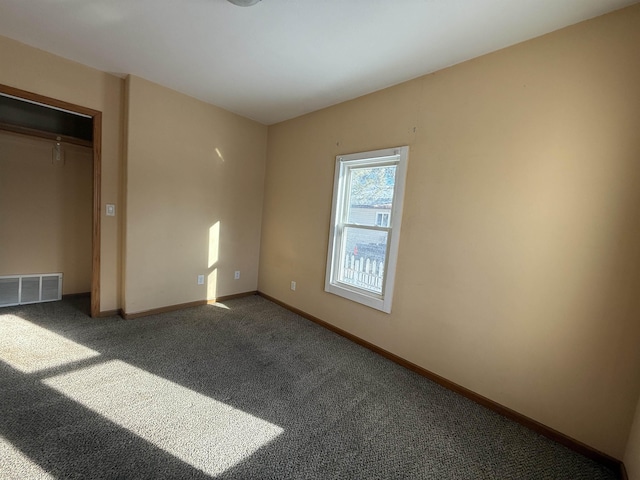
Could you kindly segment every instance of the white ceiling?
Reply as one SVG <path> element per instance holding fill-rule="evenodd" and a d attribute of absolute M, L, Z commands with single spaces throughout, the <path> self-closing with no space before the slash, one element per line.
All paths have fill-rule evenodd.
<path fill-rule="evenodd" d="M 634 3 L 639 0 L 264 0 L 252 7 L 239 7 L 222 0 L 0 0 L 0 34 L 101 70 L 124 76 L 131 73 L 264 123 L 271 124 L 369 93 Z"/>

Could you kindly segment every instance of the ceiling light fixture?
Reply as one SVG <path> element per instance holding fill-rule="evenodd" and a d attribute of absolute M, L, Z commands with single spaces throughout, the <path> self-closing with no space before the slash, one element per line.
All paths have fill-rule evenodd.
<path fill-rule="evenodd" d="M 231 3 L 235 5 L 245 7 L 252 6 L 256 4 L 262 0 L 227 0 Z"/>

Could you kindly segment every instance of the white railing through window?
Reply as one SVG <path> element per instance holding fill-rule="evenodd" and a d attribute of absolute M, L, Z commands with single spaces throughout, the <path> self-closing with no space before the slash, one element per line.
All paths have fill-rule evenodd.
<path fill-rule="evenodd" d="M 378 293 L 382 293 L 384 273 L 384 261 L 372 259 L 361 256 L 357 257 L 351 253 L 345 256 L 342 274 L 342 281 L 350 285 Z"/>

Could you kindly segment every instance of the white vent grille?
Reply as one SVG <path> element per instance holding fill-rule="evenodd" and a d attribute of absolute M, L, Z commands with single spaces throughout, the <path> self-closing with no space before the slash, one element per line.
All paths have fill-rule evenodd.
<path fill-rule="evenodd" d="M 2 277 L 0 280 L 0 305 L 17 305 L 19 302 L 20 296 L 19 298 L 20 277 Z"/>
<path fill-rule="evenodd" d="M 0 307 L 17 305 L 61 300 L 62 296 L 62 273 L 57 273 L 53 274 L 24 275 L 6 276 L 0 276 Z"/>
<path fill-rule="evenodd" d="M 40 299 L 40 277 L 22 277 L 21 286 L 20 304 L 32 303 L 37 303 Z"/>
<path fill-rule="evenodd" d="M 62 291 L 62 274 L 56 274 L 54 275 L 43 275 L 41 278 L 41 297 L 40 301 L 43 302 L 60 300 Z"/>

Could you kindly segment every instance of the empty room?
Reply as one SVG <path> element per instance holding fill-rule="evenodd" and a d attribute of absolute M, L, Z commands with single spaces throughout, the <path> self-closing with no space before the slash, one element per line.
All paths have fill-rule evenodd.
<path fill-rule="evenodd" d="M 351 0 L 0 0 L 0 479 L 118 478 L 343 479 L 640 479 L 640 7 L 638 0 L 411 0 L 391 1 Z"/>

